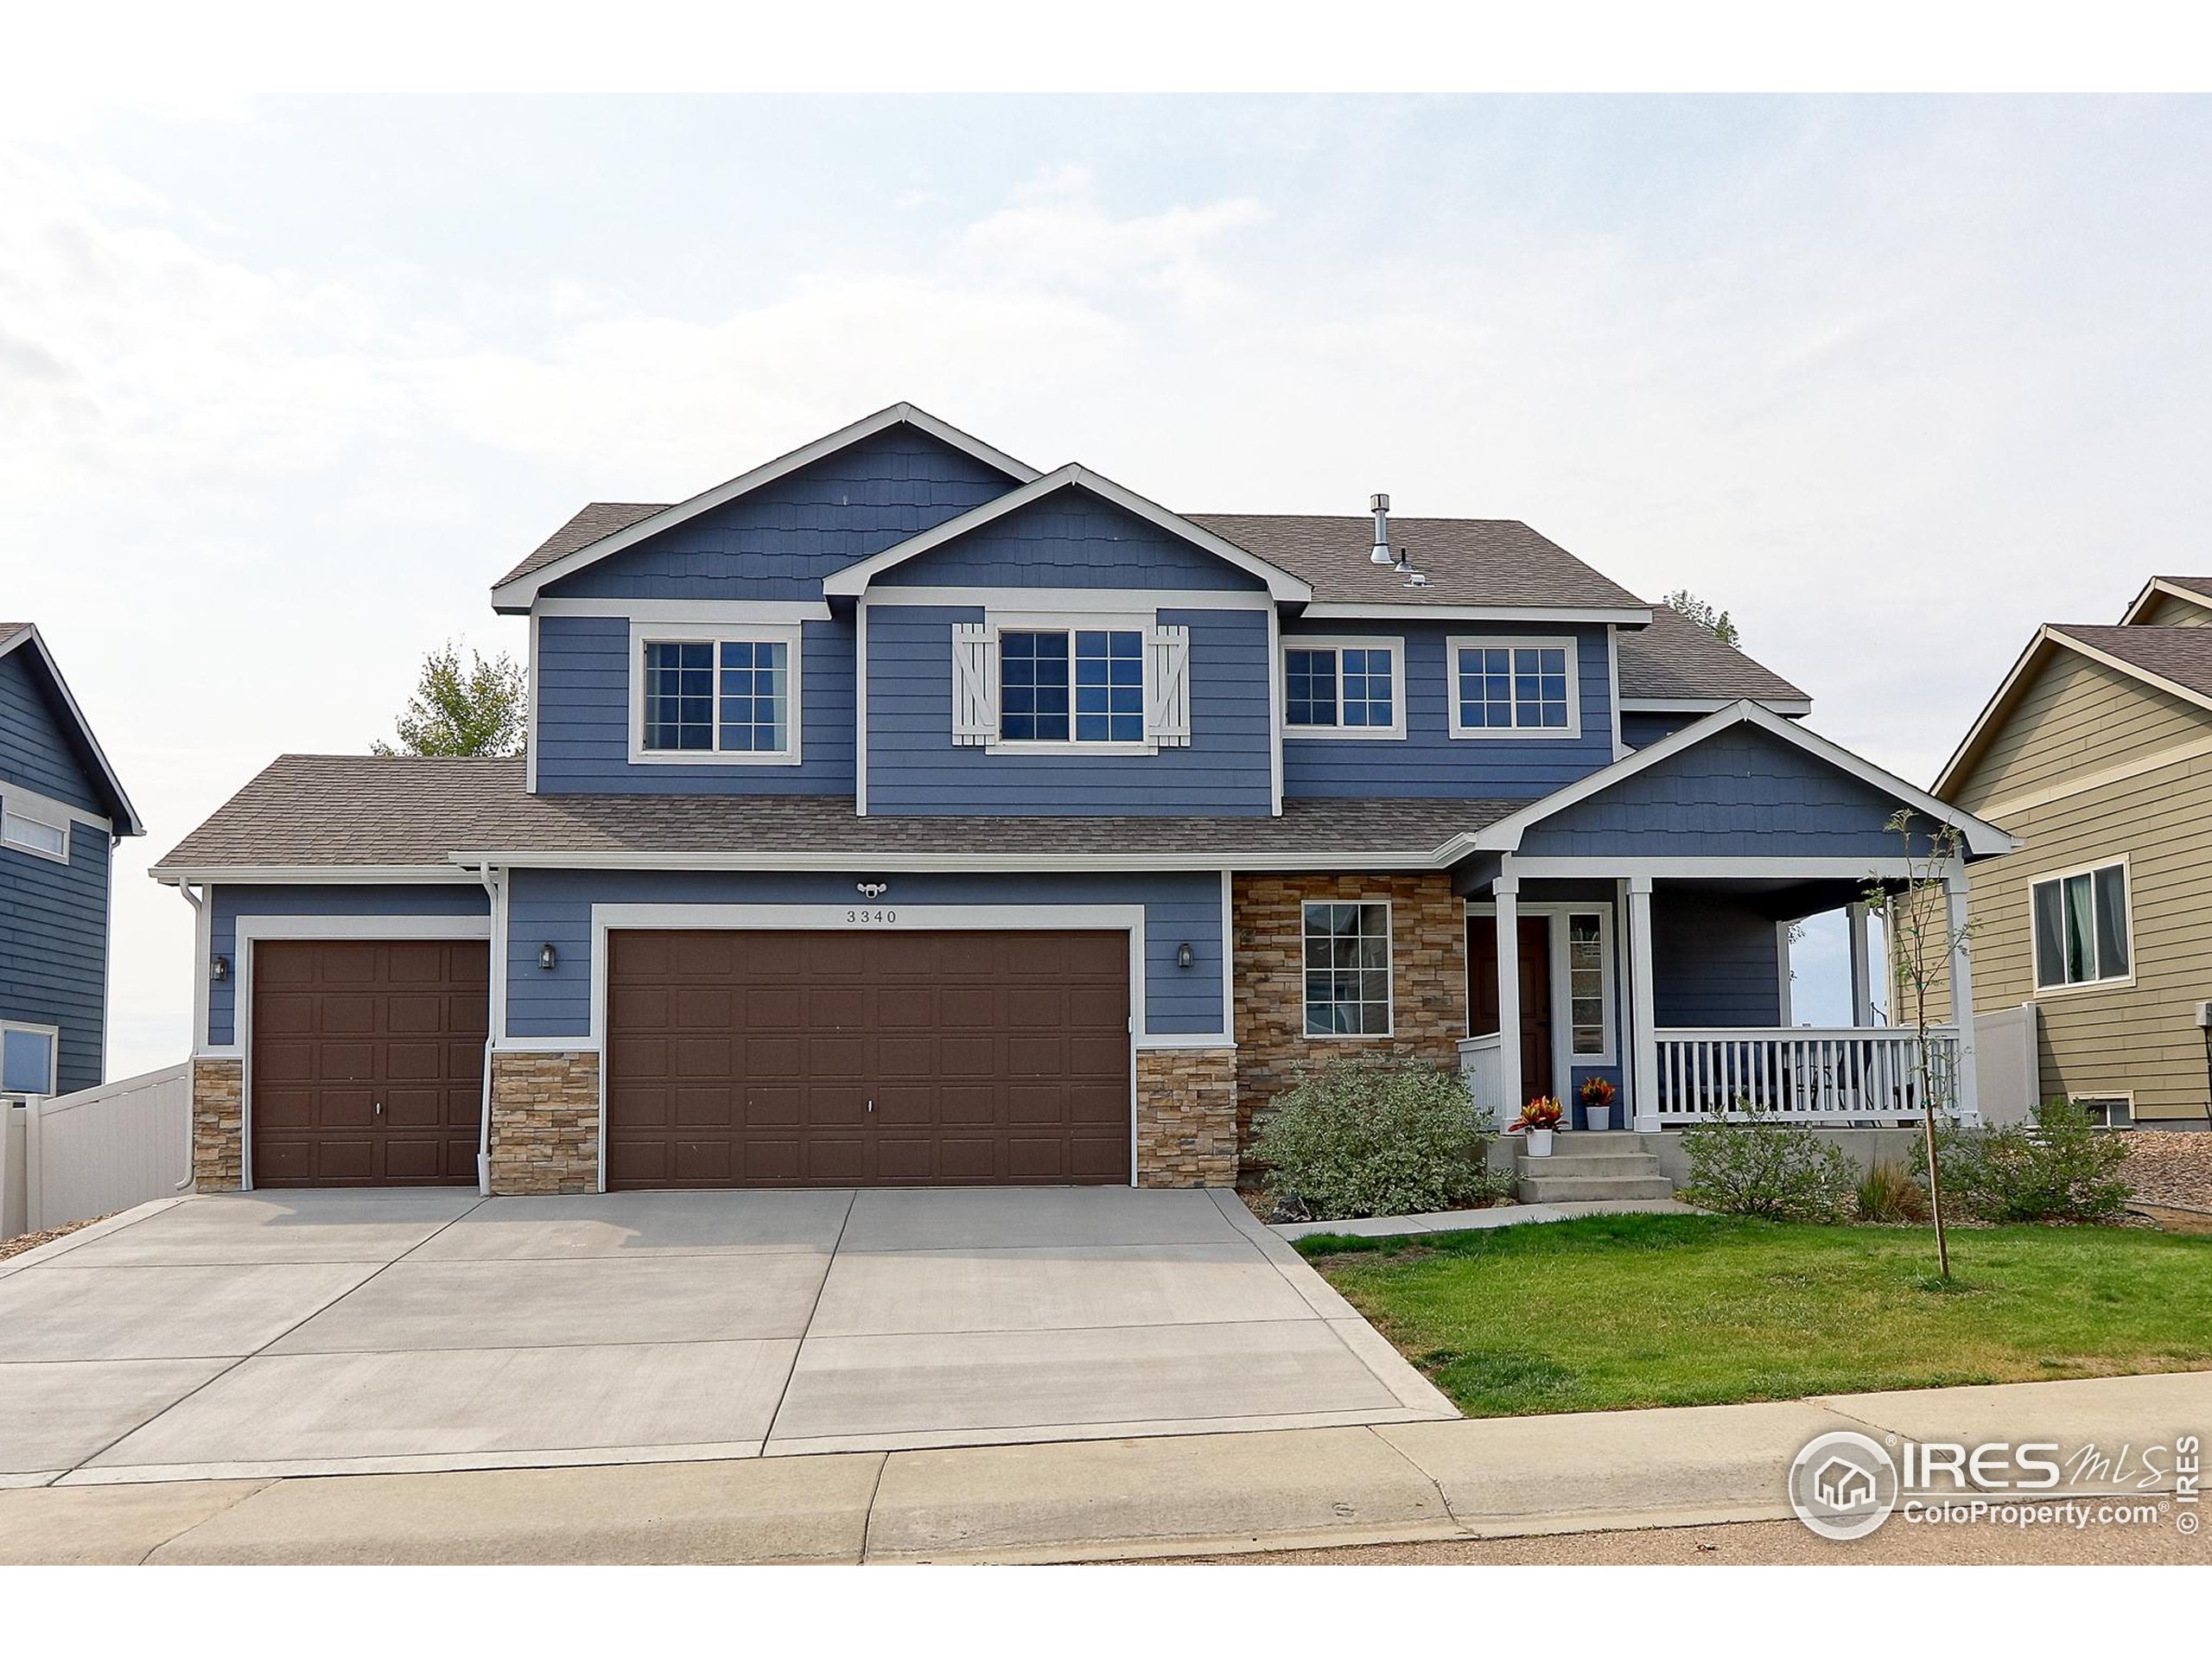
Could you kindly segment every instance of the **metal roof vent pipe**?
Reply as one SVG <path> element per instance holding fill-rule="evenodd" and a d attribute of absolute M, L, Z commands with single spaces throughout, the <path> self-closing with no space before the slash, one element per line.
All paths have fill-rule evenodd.
<path fill-rule="evenodd" d="M 1386 493 L 1376 493 L 1370 497 L 1370 507 L 1375 521 L 1374 542 L 1370 555 L 1370 562 L 1376 566 L 1389 566 L 1395 563 L 1389 547 L 1389 496 Z"/>

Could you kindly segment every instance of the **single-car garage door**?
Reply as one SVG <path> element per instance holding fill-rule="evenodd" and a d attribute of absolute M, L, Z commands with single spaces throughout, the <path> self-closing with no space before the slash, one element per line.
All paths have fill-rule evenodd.
<path fill-rule="evenodd" d="M 617 931 L 608 937 L 607 1185 L 620 1188 L 801 1185 L 1127 1183 L 1130 1167 L 1129 945 L 1126 932 L 855 931 Z"/>
<path fill-rule="evenodd" d="M 488 1003 L 488 945 L 482 941 L 261 941 L 253 945 L 250 1087 L 252 1178 L 257 1187 L 474 1184 Z"/>

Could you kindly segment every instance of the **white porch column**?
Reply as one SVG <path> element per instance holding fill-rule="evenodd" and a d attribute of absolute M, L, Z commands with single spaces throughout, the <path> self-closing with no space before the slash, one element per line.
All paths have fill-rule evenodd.
<path fill-rule="evenodd" d="M 1497 972 L 1497 1003 L 1499 1024 L 1498 1085 L 1503 1122 L 1511 1122 L 1523 1106 L 1518 964 L 1517 878 L 1500 876 L 1492 882 L 1495 900 Z"/>
<path fill-rule="evenodd" d="M 1968 881 L 1962 868 L 1948 873 L 1944 880 L 1948 930 L 1951 939 L 1948 969 L 1951 1008 L 1959 1034 L 1956 1068 L 1957 1109 L 1967 1122 L 1979 1122 L 1978 1078 L 1974 1039 L 1974 997 L 1967 928 L 1968 918 Z"/>
<path fill-rule="evenodd" d="M 1630 1006 L 1631 1014 L 1633 1049 L 1630 1101 L 1636 1130 L 1654 1133 L 1661 1128 L 1658 1056 L 1656 1033 L 1651 906 L 1652 881 L 1649 876 L 1630 876 L 1627 881 L 1630 944 Z"/>
<path fill-rule="evenodd" d="M 1873 1022 L 1872 1013 L 1871 944 L 1868 909 L 1863 902 L 1853 902 L 1846 908 L 1852 997 L 1852 1025 L 1857 1028 L 1871 1027 Z"/>

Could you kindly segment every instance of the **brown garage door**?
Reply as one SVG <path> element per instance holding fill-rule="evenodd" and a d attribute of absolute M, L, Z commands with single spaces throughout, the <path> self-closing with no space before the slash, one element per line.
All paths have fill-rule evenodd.
<path fill-rule="evenodd" d="M 614 932 L 609 941 L 608 1185 L 617 1187 L 1126 1183 L 1130 1174 L 1129 943 L 1123 932 Z"/>
<path fill-rule="evenodd" d="M 258 942 L 252 949 L 251 1117 L 253 1179 L 257 1186 L 474 1184 L 488 1009 L 488 945 L 484 942 L 412 941 Z"/>

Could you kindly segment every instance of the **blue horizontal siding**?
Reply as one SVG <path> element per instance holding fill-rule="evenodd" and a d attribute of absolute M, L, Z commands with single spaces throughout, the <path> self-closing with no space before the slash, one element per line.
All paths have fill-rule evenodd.
<path fill-rule="evenodd" d="M 908 426 L 895 426 L 548 585 L 551 595 L 632 599 L 818 599 L 823 576 L 1005 493 L 1015 481 L 964 452 Z"/>
<path fill-rule="evenodd" d="M 217 885 L 213 889 L 210 930 L 210 955 L 227 957 L 234 966 L 231 979 L 209 985 L 208 1041 L 216 1047 L 236 1041 L 235 990 L 239 956 L 237 944 L 238 919 L 245 916 L 318 917 L 401 916 L 480 917 L 488 913 L 488 898 L 480 884 L 394 886 L 346 885 L 267 886 Z"/>
<path fill-rule="evenodd" d="M 1622 717 L 1622 734 L 1624 742 L 1632 749 L 1643 749 L 1705 716 L 1689 712 L 1657 714 L 1624 712 Z"/>
<path fill-rule="evenodd" d="M 594 903 L 855 905 L 857 880 L 884 879 L 878 872 L 860 868 L 842 874 L 788 874 L 515 871 L 509 895 L 508 1033 L 516 1038 L 585 1037 L 590 1027 L 591 907 Z M 1147 1024 L 1152 1033 L 1213 1033 L 1222 1031 L 1223 941 L 1219 876 L 1210 872 L 1139 874 L 906 874 L 894 877 L 884 906 L 980 904 L 1037 906 L 1046 918 L 1054 906 L 1096 904 L 1142 905 L 1146 918 Z M 555 945 L 558 965 L 550 971 L 536 966 L 543 944 Z M 1195 959 L 1188 969 L 1175 966 L 1176 948 L 1187 941 Z"/>
<path fill-rule="evenodd" d="M 1711 737 L 1547 819 L 1524 835 L 1520 851 L 1528 855 L 1606 856 L 1660 851 L 1676 857 L 1719 855 L 1891 857 L 1904 850 L 1900 838 L 1883 826 L 1902 804 L 1885 792 L 1756 728 L 1738 726 Z"/>
<path fill-rule="evenodd" d="M 31 648 L 27 644 L 0 658 L 0 779 L 92 812 L 108 814 L 111 806 L 87 769 L 60 697 L 52 689 L 42 667 L 34 666 Z"/>
<path fill-rule="evenodd" d="M 105 831 L 77 823 L 71 829 L 67 864 L 0 844 L 0 1019 L 59 1027 L 58 1085 L 62 1093 L 96 1086 L 104 1080 L 111 844 Z"/>
<path fill-rule="evenodd" d="M 1293 625 L 1282 632 L 1286 647 L 1304 637 L 1400 638 L 1402 643 L 1402 683 L 1406 702 L 1407 734 L 1403 739 L 1319 739 L 1286 736 L 1283 748 L 1286 797 L 1539 798 L 1612 762 L 1607 631 L 1602 627 L 1515 627 L 1488 624 L 1437 624 L 1383 627 L 1345 622 Z M 1446 640 L 1454 636 L 1559 638 L 1567 633 L 1576 639 L 1580 733 L 1573 737 L 1533 739 L 1452 737 Z"/>
<path fill-rule="evenodd" d="M 848 615 L 803 627 L 799 681 L 802 762 L 798 766 L 633 764 L 628 759 L 631 624 L 623 617 L 545 616 L 537 620 L 537 785 L 540 793 L 733 794 L 853 794 L 855 717 L 854 680 L 855 626 Z"/>
<path fill-rule="evenodd" d="M 880 586 L 1052 587 L 1104 587 L 1175 590 L 1264 591 L 1261 579 L 1081 487 L 1070 486 L 892 569 L 875 579 Z"/>
<path fill-rule="evenodd" d="M 1153 754 L 1016 754 L 952 743 L 952 626 L 984 620 L 982 609 L 931 607 L 872 607 L 868 624 L 868 811 L 876 814 L 1268 815 L 1272 810 L 1266 614 L 1261 611 L 1162 609 L 1160 622 L 1190 628 L 1192 743 Z"/>
<path fill-rule="evenodd" d="M 1661 887 L 1652 894 L 1654 1018 L 1658 1027 L 1773 1026 L 1780 1022 L 1778 942 L 1775 920 L 1723 894 Z"/>

